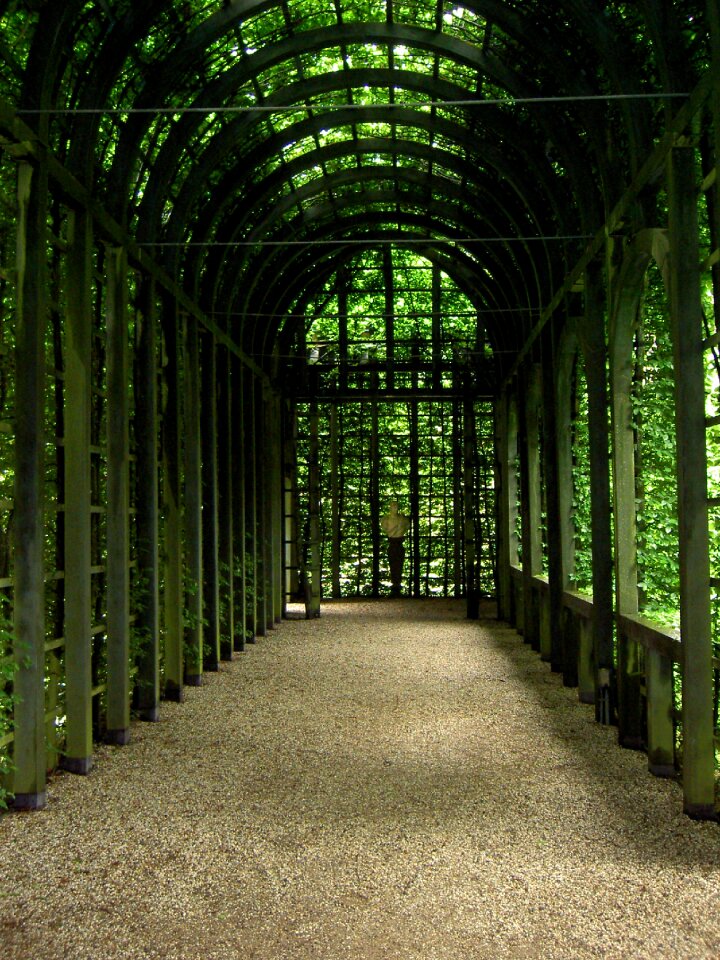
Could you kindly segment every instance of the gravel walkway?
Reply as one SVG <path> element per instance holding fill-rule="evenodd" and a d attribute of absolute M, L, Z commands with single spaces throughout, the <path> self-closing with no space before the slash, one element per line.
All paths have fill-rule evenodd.
<path fill-rule="evenodd" d="M 164 704 L 160 723 L 134 725 L 132 743 L 124 748 L 100 747 L 95 768 L 87 778 L 59 775 L 51 783 L 47 810 L 0 819 L 0 957 L 4 960 L 171 960 L 311 960 L 474 960 L 478 958 L 720 958 L 720 826 L 684 818 L 680 788 L 647 774 L 645 756 L 617 748 L 616 731 L 595 725 L 592 715 L 512 630 L 491 620 L 465 621 L 462 603 L 438 600 L 328 603 L 319 622 L 287 621 L 187 695 L 184 705 Z"/>

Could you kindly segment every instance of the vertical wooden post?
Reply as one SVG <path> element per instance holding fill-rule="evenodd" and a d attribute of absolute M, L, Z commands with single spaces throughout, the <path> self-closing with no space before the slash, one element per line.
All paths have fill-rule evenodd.
<path fill-rule="evenodd" d="M 348 277 L 347 271 L 343 270 L 339 272 L 338 307 L 338 339 L 339 361 L 339 373 L 338 386 L 341 392 L 348 388 Z"/>
<path fill-rule="evenodd" d="M 370 480 L 369 487 L 372 549 L 371 554 L 371 593 L 373 597 L 379 597 L 380 575 L 380 552 L 381 548 L 380 525 L 381 510 L 380 503 L 380 470 L 378 402 L 374 397 L 371 402 L 370 466 Z M 376 378 L 377 374 L 373 372 L 372 377 Z"/>
<path fill-rule="evenodd" d="M 185 502 L 186 576 L 185 586 L 187 617 L 185 628 L 185 683 L 191 687 L 202 684 L 204 631 L 203 626 L 203 556 L 202 533 L 202 471 L 201 466 L 199 338 L 196 318 L 189 313 L 185 319 L 184 335 L 185 339 L 184 415 L 185 449 Z"/>
<path fill-rule="evenodd" d="M 611 690 L 614 683 L 613 631 L 614 627 L 612 577 L 613 573 L 609 438 L 607 372 L 607 351 L 605 335 L 605 319 L 606 301 L 601 263 L 591 263 L 585 272 L 585 312 L 579 331 L 584 358 L 588 396 L 588 416 L 591 512 L 591 555 L 593 575 L 593 643 L 595 671 L 595 718 L 606 725 L 612 723 Z M 624 572 L 617 566 L 617 578 L 636 575 L 630 571 L 635 561 L 630 559 Z M 615 525 L 623 531 L 623 540 L 629 540 L 631 533 L 621 525 L 621 517 L 615 512 Z M 634 489 L 633 485 L 632 540 L 634 545 Z M 622 522 L 631 522 L 629 515 Z"/>
<path fill-rule="evenodd" d="M 410 532 L 411 541 L 410 562 L 411 566 L 410 575 L 410 595 L 414 597 L 420 597 L 421 570 L 420 531 L 420 487 L 419 432 L 419 419 L 418 400 L 409 400 L 410 410 L 410 474 L 409 483 L 411 527 Z"/>
<path fill-rule="evenodd" d="M 309 536 L 310 561 L 306 573 L 306 619 L 319 618 L 321 610 L 321 579 L 320 538 L 320 482 L 319 459 L 319 421 L 317 403 L 313 399 L 310 404 L 309 415 Z"/>
<path fill-rule="evenodd" d="M 337 403 L 332 403 L 330 407 L 330 450 L 331 472 L 330 482 L 331 488 L 331 586 L 333 598 L 340 598 L 341 594 L 340 579 L 340 543 L 341 533 L 340 520 L 339 457 L 340 459 L 338 421 L 340 414 Z"/>
<path fill-rule="evenodd" d="M 284 455 L 284 533 L 285 555 L 285 588 L 286 598 L 297 598 L 300 590 L 299 571 L 301 553 L 297 495 L 297 409 L 294 402 L 288 401 L 286 408 L 283 451 Z"/>
<path fill-rule="evenodd" d="M 139 307 L 137 317 L 135 434 L 137 462 L 136 489 L 137 513 L 137 556 L 139 591 L 137 602 L 137 625 L 140 638 L 135 691 L 135 704 L 141 719 L 155 721 L 159 719 L 159 533 L 157 379 L 158 362 L 157 347 L 157 314 L 154 281 L 147 275 L 141 281 Z"/>
<path fill-rule="evenodd" d="M 545 481 L 549 595 L 549 631 L 543 630 L 540 637 L 540 652 L 544 660 L 562 664 L 564 686 L 578 686 L 578 652 L 576 644 L 568 644 L 563 629 L 563 592 L 565 585 L 561 544 L 561 508 L 558 457 L 556 393 L 555 381 L 557 366 L 554 322 L 552 321 L 545 331 L 545 337 L 542 343 L 543 359 L 541 389 L 542 393 L 543 464 Z"/>
<path fill-rule="evenodd" d="M 454 523 L 453 540 L 453 567 L 454 597 L 459 598 L 464 595 L 463 545 L 464 541 L 463 471 L 462 412 L 461 404 L 454 399 L 452 409 L 452 458 Z"/>
<path fill-rule="evenodd" d="M 281 556 L 282 536 L 282 509 L 281 456 L 280 399 L 276 392 L 270 389 L 268 396 L 268 428 L 269 462 L 268 492 L 270 537 L 269 542 L 271 561 L 271 604 L 269 612 L 269 624 L 280 623 L 282 608 L 282 560 Z"/>
<path fill-rule="evenodd" d="M 246 641 L 254 644 L 256 636 L 260 631 L 258 613 L 258 594 L 261 587 L 258 572 L 259 553 L 258 548 L 257 513 L 257 476 L 255 394 L 255 376 L 249 372 L 243 377 L 244 395 L 244 429 L 246 528 L 246 590 L 250 593 L 246 598 Z"/>
<path fill-rule="evenodd" d="M 164 660 L 164 697 L 179 703 L 183 698 L 184 659 L 182 570 L 183 564 L 180 474 L 179 352 L 181 345 L 178 328 L 179 320 L 176 302 L 166 297 L 163 303 L 163 326 L 166 356 L 163 371 L 165 400 L 162 423 L 163 476 L 162 501 L 164 524 L 164 579 L 163 600 L 165 637 Z"/>
<path fill-rule="evenodd" d="M 129 551 L 130 534 L 129 515 L 129 407 L 128 399 L 129 369 L 128 355 L 129 349 L 127 294 L 128 284 L 126 251 L 122 248 L 108 248 L 106 252 L 107 276 L 106 310 L 107 416 L 107 504 L 106 527 L 107 555 L 106 573 L 107 595 L 107 740 L 117 745 L 127 744 L 130 736 L 130 675 L 129 670 L 130 600 Z"/>
<path fill-rule="evenodd" d="M 264 413 L 264 387 L 261 379 L 256 379 L 254 383 L 254 440 L 255 482 L 256 556 L 257 575 L 256 580 L 257 596 L 256 601 L 257 631 L 259 635 L 266 636 L 268 627 L 268 610 L 270 606 L 269 583 L 267 511 L 266 513 L 267 493 L 265 486 L 267 481 L 266 468 L 266 444 L 267 440 Z"/>
<path fill-rule="evenodd" d="M 202 460 L 202 540 L 203 572 L 202 583 L 204 630 L 203 665 L 205 671 L 217 671 L 220 657 L 218 537 L 218 473 L 217 358 L 214 334 L 203 332 L 200 341 L 200 362 L 202 391 L 200 405 L 201 450 Z"/>
<path fill-rule="evenodd" d="M 697 818 L 715 819 L 713 706 L 712 701 L 712 649 L 710 623 L 709 561 L 704 369 L 703 365 L 697 210 L 694 148 L 687 146 L 672 148 L 668 163 L 671 317 L 674 357 L 678 495 L 680 593 L 682 650 L 683 787 L 685 813 Z"/>
<path fill-rule="evenodd" d="M 463 463 L 464 523 L 466 602 L 466 614 L 468 619 L 479 619 L 479 596 L 477 562 L 475 515 L 475 473 L 474 469 L 476 434 L 476 428 L 473 402 L 471 397 L 466 396 L 463 409 Z"/>
<path fill-rule="evenodd" d="M 246 571 L 245 552 L 246 548 L 245 456 L 244 366 L 236 356 L 231 361 L 232 382 L 231 399 L 232 444 L 231 457 L 231 480 L 233 539 L 233 569 L 231 573 L 233 581 L 234 616 L 234 635 L 233 646 L 236 651 L 244 650 L 247 612 L 246 605 Z"/>
<path fill-rule="evenodd" d="M 234 553 L 233 549 L 232 452 L 233 423 L 232 416 L 232 393 L 235 385 L 231 381 L 231 363 L 229 351 L 223 346 L 217 349 L 217 412 L 218 524 L 219 590 L 219 644 L 220 660 L 231 661 L 234 648 L 234 600 L 233 577 Z"/>
<path fill-rule="evenodd" d="M 90 412 L 92 315 L 91 310 L 92 260 L 92 221 L 86 210 L 69 212 L 65 344 L 65 678 L 66 686 L 66 749 L 60 765 L 69 772 L 88 774 L 93 762 L 92 713 L 91 554 Z"/>
<path fill-rule="evenodd" d="M 525 640 L 535 649 L 539 649 L 539 618 L 536 614 L 535 598 L 536 592 L 533 586 L 533 579 L 542 569 L 541 516 L 541 495 L 538 418 L 539 392 L 539 371 L 534 367 L 526 373 L 527 381 L 523 383 L 521 415 L 520 422 L 522 426 L 520 456 L 521 461 L 522 481 L 523 593 Z M 562 670 L 562 663 L 552 663 L 553 670 Z"/>
<path fill-rule="evenodd" d="M 44 689 L 45 637 L 43 548 L 44 544 L 44 469 L 45 367 L 44 346 L 47 317 L 47 226 L 47 167 L 43 158 L 37 167 L 23 161 L 18 164 L 17 283 L 17 310 L 15 400 L 14 621 L 14 651 L 17 670 L 14 681 L 16 700 L 14 711 L 14 805 L 19 808 L 40 808 L 46 804 L 46 770 Z"/>
<path fill-rule="evenodd" d="M 498 572 L 498 618 L 507 621 L 511 619 L 510 545 L 509 530 L 509 480 L 508 457 L 508 399 L 505 393 L 495 400 L 494 407 L 495 477 L 497 558 Z"/>

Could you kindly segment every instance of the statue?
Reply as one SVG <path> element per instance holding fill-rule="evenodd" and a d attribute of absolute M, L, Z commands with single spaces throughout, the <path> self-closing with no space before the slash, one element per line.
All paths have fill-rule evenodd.
<path fill-rule="evenodd" d="M 398 512 L 398 502 L 392 501 L 389 506 L 389 511 L 381 520 L 381 526 L 388 538 L 388 556 L 390 568 L 391 588 L 391 596 L 399 597 L 401 593 L 402 570 L 404 561 L 405 551 L 403 540 L 410 526 L 409 518 Z"/>

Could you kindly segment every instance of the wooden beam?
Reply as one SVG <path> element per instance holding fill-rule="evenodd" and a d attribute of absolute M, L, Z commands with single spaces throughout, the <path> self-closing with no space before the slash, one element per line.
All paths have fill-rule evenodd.
<path fill-rule="evenodd" d="M 127 290 L 127 256 L 123 247 L 109 247 L 106 251 L 107 288 L 106 293 L 107 435 L 107 502 L 106 525 L 107 558 L 106 565 L 107 603 L 107 739 L 113 744 L 126 744 L 130 737 L 130 675 L 129 671 L 130 595 L 129 548 L 130 536 L 129 511 L 129 412 L 128 390 L 129 376 L 128 354 L 129 350 Z"/>
<path fill-rule="evenodd" d="M 92 222 L 83 209 L 69 213 L 68 223 L 67 289 L 65 319 L 64 386 L 65 537 L 65 637 L 66 743 L 60 766 L 71 772 L 87 775 L 93 762 L 92 710 L 91 575 L 91 475 L 90 452 L 91 427 L 92 257 Z"/>
<path fill-rule="evenodd" d="M 704 372 L 702 314 L 700 295 L 699 256 L 694 148 L 674 147 L 668 158 L 671 323 L 673 336 L 677 458 L 681 635 L 683 650 L 682 675 L 683 764 L 684 809 L 691 817 L 715 819 L 714 744 L 712 693 L 712 649 L 710 615 L 709 554 Z"/>

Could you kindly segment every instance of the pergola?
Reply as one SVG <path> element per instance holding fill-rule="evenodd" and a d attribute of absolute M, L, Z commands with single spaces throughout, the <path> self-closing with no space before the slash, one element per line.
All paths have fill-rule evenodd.
<path fill-rule="evenodd" d="M 318 616 L 326 567 L 332 593 L 339 593 L 342 532 L 337 483 L 344 453 L 336 417 L 353 405 L 368 422 L 367 500 L 371 592 L 380 593 L 382 408 L 407 404 L 409 499 L 413 523 L 411 593 L 419 592 L 421 556 L 419 419 L 427 402 L 453 411 L 453 455 L 442 461 L 455 494 L 455 585 L 477 617 L 481 572 L 489 565 L 500 617 L 510 621 L 605 723 L 616 723 L 622 746 L 646 750 L 651 773 L 682 777 L 685 812 L 700 819 L 716 817 L 716 746 L 720 663 L 713 614 L 720 573 L 711 564 L 720 491 L 707 467 L 706 448 L 720 422 L 715 353 L 720 343 L 720 9 L 717 0 L 558 0 L 471 0 L 461 6 L 444 0 L 70 0 L 2 0 L 0 8 L 0 585 L 6 630 L 3 672 L 6 706 L 0 741 L 16 808 L 42 807 L 52 766 L 86 774 L 92 765 L 93 737 L 127 743 L 132 709 L 144 720 L 157 719 L 162 697 L 171 699 L 285 616 L 291 597 L 302 594 L 306 616 Z M 679 630 L 646 615 L 638 566 L 638 334 L 650 269 L 657 270 L 668 319 L 663 339 L 673 347 Z M 479 447 L 483 446 L 492 550 L 478 536 Z M 577 480 L 578 422 L 586 430 L 589 477 Z M 579 590 L 575 554 L 584 535 L 592 573 Z M 587 526 L 578 530 L 577 487 L 588 485 Z M 327 492 L 322 481 L 324 416 L 330 438 Z"/>

